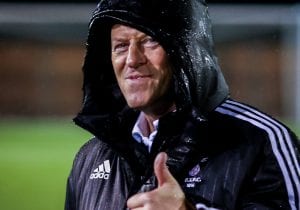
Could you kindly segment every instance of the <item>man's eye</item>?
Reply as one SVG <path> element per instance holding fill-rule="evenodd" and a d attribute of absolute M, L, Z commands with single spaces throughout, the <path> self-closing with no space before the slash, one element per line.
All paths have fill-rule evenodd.
<path fill-rule="evenodd" d="M 118 43 L 120 44 L 115 44 L 117 45 L 113 46 L 113 52 L 120 53 L 125 52 L 128 48 L 128 44 L 124 43 Z"/>
<path fill-rule="evenodd" d="M 143 40 L 143 45 L 146 47 L 152 47 L 150 48 L 155 47 L 159 45 L 158 41 L 157 41 L 151 37 L 147 37 L 147 38 Z"/>

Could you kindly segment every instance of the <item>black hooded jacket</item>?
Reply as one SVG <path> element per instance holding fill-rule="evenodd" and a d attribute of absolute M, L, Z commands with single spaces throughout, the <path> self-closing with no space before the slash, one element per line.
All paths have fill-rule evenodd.
<path fill-rule="evenodd" d="M 83 90 L 84 94 L 83 109 L 73 121 L 96 136 L 85 144 L 77 154 L 68 180 L 65 210 L 72 210 L 113 210 L 126 209 L 126 201 L 130 196 L 139 192 L 148 191 L 156 187 L 156 181 L 153 172 L 153 160 L 160 151 L 165 151 L 169 157 L 167 163 L 171 172 L 181 186 L 188 200 L 198 209 L 300 209 L 300 186 L 299 146 L 296 138 L 288 128 L 270 117 L 247 105 L 228 99 L 228 89 L 214 54 L 209 18 L 206 5 L 202 0 L 102 0 L 97 6 L 90 23 L 87 45 L 87 51 L 83 68 L 84 78 Z M 115 79 L 111 62 L 110 33 L 112 25 L 118 23 L 133 27 L 155 38 L 163 47 L 169 56 L 173 67 L 173 83 L 175 95 L 176 112 L 169 113 L 159 119 L 158 132 L 154 140 L 150 153 L 132 138 L 131 132 L 139 114 L 139 111 L 128 108 Z"/>

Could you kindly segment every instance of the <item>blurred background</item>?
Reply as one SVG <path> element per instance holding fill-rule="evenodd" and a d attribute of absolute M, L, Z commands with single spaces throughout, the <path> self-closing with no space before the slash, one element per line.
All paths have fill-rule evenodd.
<path fill-rule="evenodd" d="M 91 135 L 73 124 L 72 119 L 80 109 L 82 95 L 81 90 L 82 80 L 81 69 L 85 52 L 85 41 L 87 34 L 89 19 L 98 1 L 75 0 L 55 1 L 0 1 L 0 209 L 11 210 L 63 210 L 66 180 L 75 154 L 79 148 Z M 221 67 L 229 84 L 232 97 L 252 105 L 285 122 L 299 135 L 300 130 L 300 1 L 207 1 L 209 8 L 212 20 L 215 45 Z"/>

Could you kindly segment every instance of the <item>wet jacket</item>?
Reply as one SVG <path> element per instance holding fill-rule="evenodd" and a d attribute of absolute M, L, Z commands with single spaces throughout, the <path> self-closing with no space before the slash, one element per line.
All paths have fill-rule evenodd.
<path fill-rule="evenodd" d="M 68 180 L 65 210 L 126 209 L 126 201 L 131 195 L 153 189 L 157 186 L 156 179 L 153 173 L 153 160 L 160 151 L 165 151 L 168 155 L 167 164 L 172 174 L 181 186 L 189 202 L 198 209 L 216 208 L 221 209 L 300 209 L 299 150 L 297 139 L 291 131 L 279 122 L 251 107 L 228 99 L 228 89 L 214 54 L 207 7 L 202 0 L 101 0 L 91 18 L 87 43 L 87 51 L 83 68 L 84 78 L 83 90 L 84 94 L 83 108 L 74 121 L 78 125 L 92 133 L 95 137 L 85 144 L 77 154 Z M 135 28 L 155 38 L 165 49 L 173 65 L 173 88 L 175 93 L 176 112 L 169 113 L 159 119 L 158 131 L 150 152 L 141 144 L 133 140 L 131 133 L 140 111 L 128 108 L 115 79 L 111 63 L 110 34 L 111 26 L 117 23 L 124 24 Z"/>

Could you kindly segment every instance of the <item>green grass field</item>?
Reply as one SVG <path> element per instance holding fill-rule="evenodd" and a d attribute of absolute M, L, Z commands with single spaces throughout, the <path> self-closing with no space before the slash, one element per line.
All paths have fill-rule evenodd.
<path fill-rule="evenodd" d="M 42 121 L 38 120 L 33 121 L 10 121 L 0 122 L 0 210 L 59 210 L 64 208 L 65 190 L 66 180 L 70 170 L 74 156 L 80 147 L 91 135 L 74 125 L 71 121 L 55 120 Z"/>
<path fill-rule="evenodd" d="M 89 139 L 91 135 L 74 125 L 68 118 L 67 120 L 12 120 L 0 121 L 0 210 L 59 210 L 63 209 L 65 196 L 65 190 L 66 182 L 72 163 L 75 154 L 83 143 Z M 291 126 L 299 136 L 300 130 L 300 126 Z"/>

